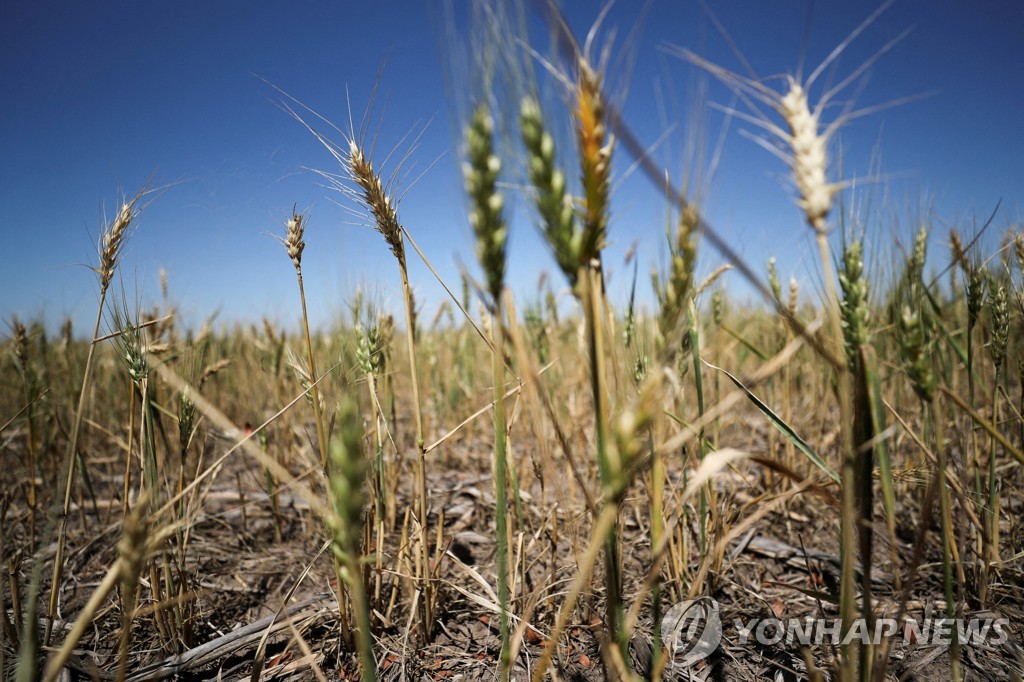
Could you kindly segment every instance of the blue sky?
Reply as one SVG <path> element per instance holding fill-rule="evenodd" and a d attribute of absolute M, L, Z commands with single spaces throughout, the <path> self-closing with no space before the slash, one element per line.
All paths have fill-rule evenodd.
<path fill-rule="evenodd" d="M 147 209 L 123 260 L 126 285 L 150 298 L 158 293 L 158 270 L 163 267 L 188 325 L 217 310 L 223 322 L 257 320 L 263 315 L 289 325 L 297 319 L 295 275 L 280 245 L 264 233 L 278 232 L 293 204 L 311 211 L 304 265 L 312 316 L 320 325 L 342 313 L 358 285 L 394 308 L 400 303 L 398 276 L 391 256 L 378 234 L 355 224 L 308 168 L 336 171 L 332 159 L 304 129 L 277 106 L 280 96 L 260 79 L 269 81 L 337 123 L 347 122 L 346 87 L 358 116 L 385 59 L 379 104 L 381 149 L 397 143 L 407 131 L 434 118 L 409 162 L 412 175 L 427 172 L 404 196 L 399 215 L 445 279 L 457 288 L 459 263 L 474 265 L 471 235 L 465 216 L 449 96 L 464 97 L 463 84 L 446 85 L 448 58 L 435 2 L 383 0 L 376 2 L 63 2 L 5 3 L 0 24 L 0 89 L 7 103 L 0 111 L 0 221 L 5 235 L 0 255 L 0 317 L 42 318 L 52 326 L 68 315 L 84 330 L 96 307 L 95 277 L 78 264 L 93 262 L 103 213 L 115 210 L 119 190 L 132 192 L 151 177 L 169 186 Z M 934 90 L 934 95 L 857 120 L 842 132 L 843 176 L 868 176 L 876 149 L 884 179 L 846 197 L 884 207 L 885 220 L 871 219 L 869 236 L 897 226 L 906 232 L 926 207 L 934 218 L 933 253 L 942 249 L 951 224 L 969 230 L 1003 200 L 997 228 L 1021 222 L 1024 191 L 1024 7 L 1014 0 L 947 1 L 900 0 L 866 31 L 841 59 L 834 74 L 840 79 L 905 28 L 914 30 L 875 65 L 855 98 L 864 107 Z M 665 44 L 681 45 L 735 71 L 741 64 L 695 1 L 651 0 L 637 39 L 624 47 L 636 56 L 628 75 L 627 119 L 642 139 L 652 144 L 665 130 L 664 110 L 677 127 L 654 154 L 678 177 L 683 137 L 701 110 L 693 98 L 698 71 L 664 51 Z M 775 254 L 784 278 L 793 273 L 810 289 L 816 267 L 810 238 L 785 184 L 785 166 L 742 134 L 752 126 L 732 121 L 704 209 L 715 228 L 755 265 Z M 712 3 L 717 16 L 761 77 L 796 70 L 808 15 L 807 1 Z M 608 256 L 614 294 L 621 297 L 629 282 L 621 257 L 636 241 L 644 272 L 661 257 L 665 204 L 636 173 L 616 184 Z M 807 63 L 814 66 L 876 6 L 870 2 L 819 2 L 813 6 L 805 48 Z M 520 297 L 534 294 L 538 274 L 553 267 L 526 207 L 514 213 L 508 278 Z M 411 255 L 411 277 L 428 319 L 445 297 L 427 269 Z M 621 49 L 642 4 L 618 0 L 606 23 L 619 28 L 617 48 Z M 570 20 L 577 33 L 584 33 L 596 16 L 598 3 L 571 2 Z M 715 110 L 703 112 L 707 139 L 717 140 L 724 118 Z M 730 92 L 712 82 L 707 101 L 728 105 Z M 722 259 L 704 249 L 700 269 L 710 272 Z M 726 286 L 742 296 L 747 290 L 734 275 Z M 629 165 L 620 149 L 617 176 Z"/>

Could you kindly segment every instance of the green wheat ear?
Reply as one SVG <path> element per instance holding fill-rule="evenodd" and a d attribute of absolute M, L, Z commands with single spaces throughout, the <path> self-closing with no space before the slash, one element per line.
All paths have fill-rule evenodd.
<path fill-rule="evenodd" d="M 935 395 L 937 381 L 929 352 L 927 321 L 920 313 L 905 305 L 897 319 L 898 329 L 900 333 L 900 348 L 908 374 L 915 392 L 922 401 L 930 403 Z"/>
<path fill-rule="evenodd" d="M 486 104 L 482 103 L 476 107 L 466 131 L 467 160 L 463 166 L 466 189 L 471 201 L 470 222 L 477 240 L 477 255 L 486 277 L 489 292 L 494 302 L 500 298 L 505 276 L 507 235 L 508 231 L 503 215 L 504 201 L 502 194 L 497 190 L 497 179 L 501 170 L 501 161 L 494 153 L 493 145 L 494 123 Z"/>
<path fill-rule="evenodd" d="M 331 443 L 329 461 L 329 495 L 334 513 L 329 523 L 333 536 L 332 549 L 338 558 L 344 560 L 356 557 L 362 532 L 363 508 L 365 501 L 364 485 L 367 471 L 366 459 L 363 450 L 363 434 L 362 425 L 353 403 L 346 399 L 339 407 L 337 421 L 340 438 Z"/>
<path fill-rule="evenodd" d="M 696 260 L 696 237 L 699 219 L 695 210 L 689 204 L 681 215 L 674 236 L 670 233 L 666 235 L 669 241 L 671 259 L 668 272 L 663 284 L 656 273 L 654 283 L 659 305 L 658 329 L 661 352 L 667 356 L 671 355 L 675 348 L 681 320 L 694 295 L 694 272 Z"/>
<path fill-rule="evenodd" d="M 492 363 L 494 383 L 494 437 L 493 472 L 497 534 L 496 551 L 501 646 L 499 680 L 509 681 L 512 661 L 510 609 L 511 603 L 509 571 L 508 480 L 508 468 L 505 419 L 505 406 L 503 394 L 504 370 L 502 359 L 503 316 L 502 299 L 506 261 L 507 228 L 503 213 L 504 201 L 497 189 L 497 179 L 501 170 L 501 161 L 494 153 L 493 122 L 486 102 L 476 107 L 465 133 L 467 159 L 464 165 L 465 184 L 470 200 L 470 221 L 476 237 L 477 256 L 487 281 L 491 315 L 483 315 L 484 326 L 491 325 L 490 336 L 494 344 Z"/>
<path fill-rule="evenodd" d="M 1008 303 L 1008 295 L 1006 285 L 1001 283 L 991 283 L 991 313 L 992 329 L 989 348 L 993 363 L 997 373 L 1001 371 L 1006 356 L 1009 336 L 1010 318 Z"/>
<path fill-rule="evenodd" d="M 863 277 L 864 265 L 862 244 L 858 239 L 845 246 L 842 262 L 842 269 L 839 274 L 839 281 L 843 295 L 840 305 L 842 324 L 848 362 L 853 368 L 861 346 L 869 343 L 868 330 L 870 312 L 868 301 L 868 281 Z"/>
<path fill-rule="evenodd" d="M 527 97 L 522 102 L 520 112 L 521 136 L 528 155 L 528 176 L 535 192 L 534 200 L 541 219 L 542 231 L 553 251 L 557 264 L 571 284 L 575 285 L 581 263 L 582 234 L 577 225 L 575 213 L 566 189 L 566 175 L 557 167 L 555 143 L 551 135 L 545 128 L 539 104 L 534 99 Z"/>
<path fill-rule="evenodd" d="M 768 281 L 770 289 L 774 298 L 778 301 L 782 301 L 782 294 L 781 283 L 778 275 L 776 258 L 772 255 L 768 260 L 767 268 L 768 276 Z"/>

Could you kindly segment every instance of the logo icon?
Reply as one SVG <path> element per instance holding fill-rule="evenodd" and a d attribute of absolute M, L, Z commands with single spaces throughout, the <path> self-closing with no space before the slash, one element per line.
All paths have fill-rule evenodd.
<path fill-rule="evenodd" d="M 690 667 L 699 661 L 707 657 L 718 648 L 722 638 L 722 628 L 718 603 L 710 597 L 701 597 L 697 599 L 683 601 L 672 606 L 661 620 L 661 631 L 663 644 L 670 654 L 670 665 L 676 667 Z"/>

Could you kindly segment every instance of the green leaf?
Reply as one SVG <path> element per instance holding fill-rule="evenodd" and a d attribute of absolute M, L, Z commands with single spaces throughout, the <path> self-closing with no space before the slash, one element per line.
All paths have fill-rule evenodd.
<path fill-rule="evenodd" d="M 811 447 L 811 446 L 798 435 L 795 430 L 761 400 L 743 385 L 741 381 L 724 369 L 710 364 L 702 359 L 705 365 L 726 375 L 770 421 L 791 443 L 813 463 L 829 476 L 835 483 L 840 484 L 840 477 Z"/>

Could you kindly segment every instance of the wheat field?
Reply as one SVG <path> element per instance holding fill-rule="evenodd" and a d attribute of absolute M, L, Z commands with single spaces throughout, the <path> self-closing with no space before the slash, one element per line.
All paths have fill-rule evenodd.
<path fill-rule="evenodd" d="M 508 34 L 515 8 L 480 2 L 460 65 L 468 81 L 454 105 L 467 222 L 477 262 L 437 300 L 418 300 L 409 269 L 436 272 L 418 242 L 417 215 L 402 210 L 404 163 L 416 154 L 416 130 L 387 150 L 376 138 L 386 121 L 371 92 L 364 113 L 322 116 L 274 85 L 278 106 L 321 145 L 314 179 L 376 232 L 401 281 L 394 308 L 363 292 L 344 302 L 345 318 L 326 328 L 310 322 L 303 255 L 317 249 L 316 215 L 293 208 L 267 230 L 280 242 L 279 266 L 295 274 L 292 297 L 297 328 L 263 319 L 188 328 L 169 280 L 154 304 L 143 306 L 122 273 L 125 245 L 146 226 L 147 208 L 174 195 L 156 180 L 123 197 L 101 231 L 91 268 L 100 296 L 88 330 L 11 318 L 0 364 L 0 447 L 6 472 L 0 481 L 1 679 L 502 680 L 1021 680 L 1024 672 L 1021 626 L 1024 616 L 1024 346 L 1024 228 L 997 213 L 984 224 L 951 226 L 938 220 L 870 229 L 855 186 L 836 174 L 836 138 L 845 123 L 875 110 L 836 105 L 899 40 L 835 78 L 829 70 L 848 42 L 804 72 L 773 80 L 736 73 L 680 46 L 667 52 L 734 93 L 728 114 L 753 129 L 791 180 L 794 232 L 812 235 L 817 282 L 786 281 L 772 254 L 747 259 L 703 215 L 701 183 L 658 164 L 630 127 L 609 68 L 622 45 L 573 34 L 555 7 L 537 2 L 551 45 Z M 666 219 L 646 228 L 659 235 L 662 252 L 615 263 L 605 253 L 621 214 L 614 191 L 621 162 L 648 181 Z M 525 295 L 514 295 L 507 248 L 516 211 L 530 216 L 555 264 Z M 835 625 L 835 632 L 803 640 L 771 631 L 810 619 Z M 621 302 L 608 294 L 611 278 L 631 280 L 634 294 Z M 850 43 L 888 8 L 887 3 L 850 29 Z M 653 298 L 634 296 L 648 261 Z"/>

